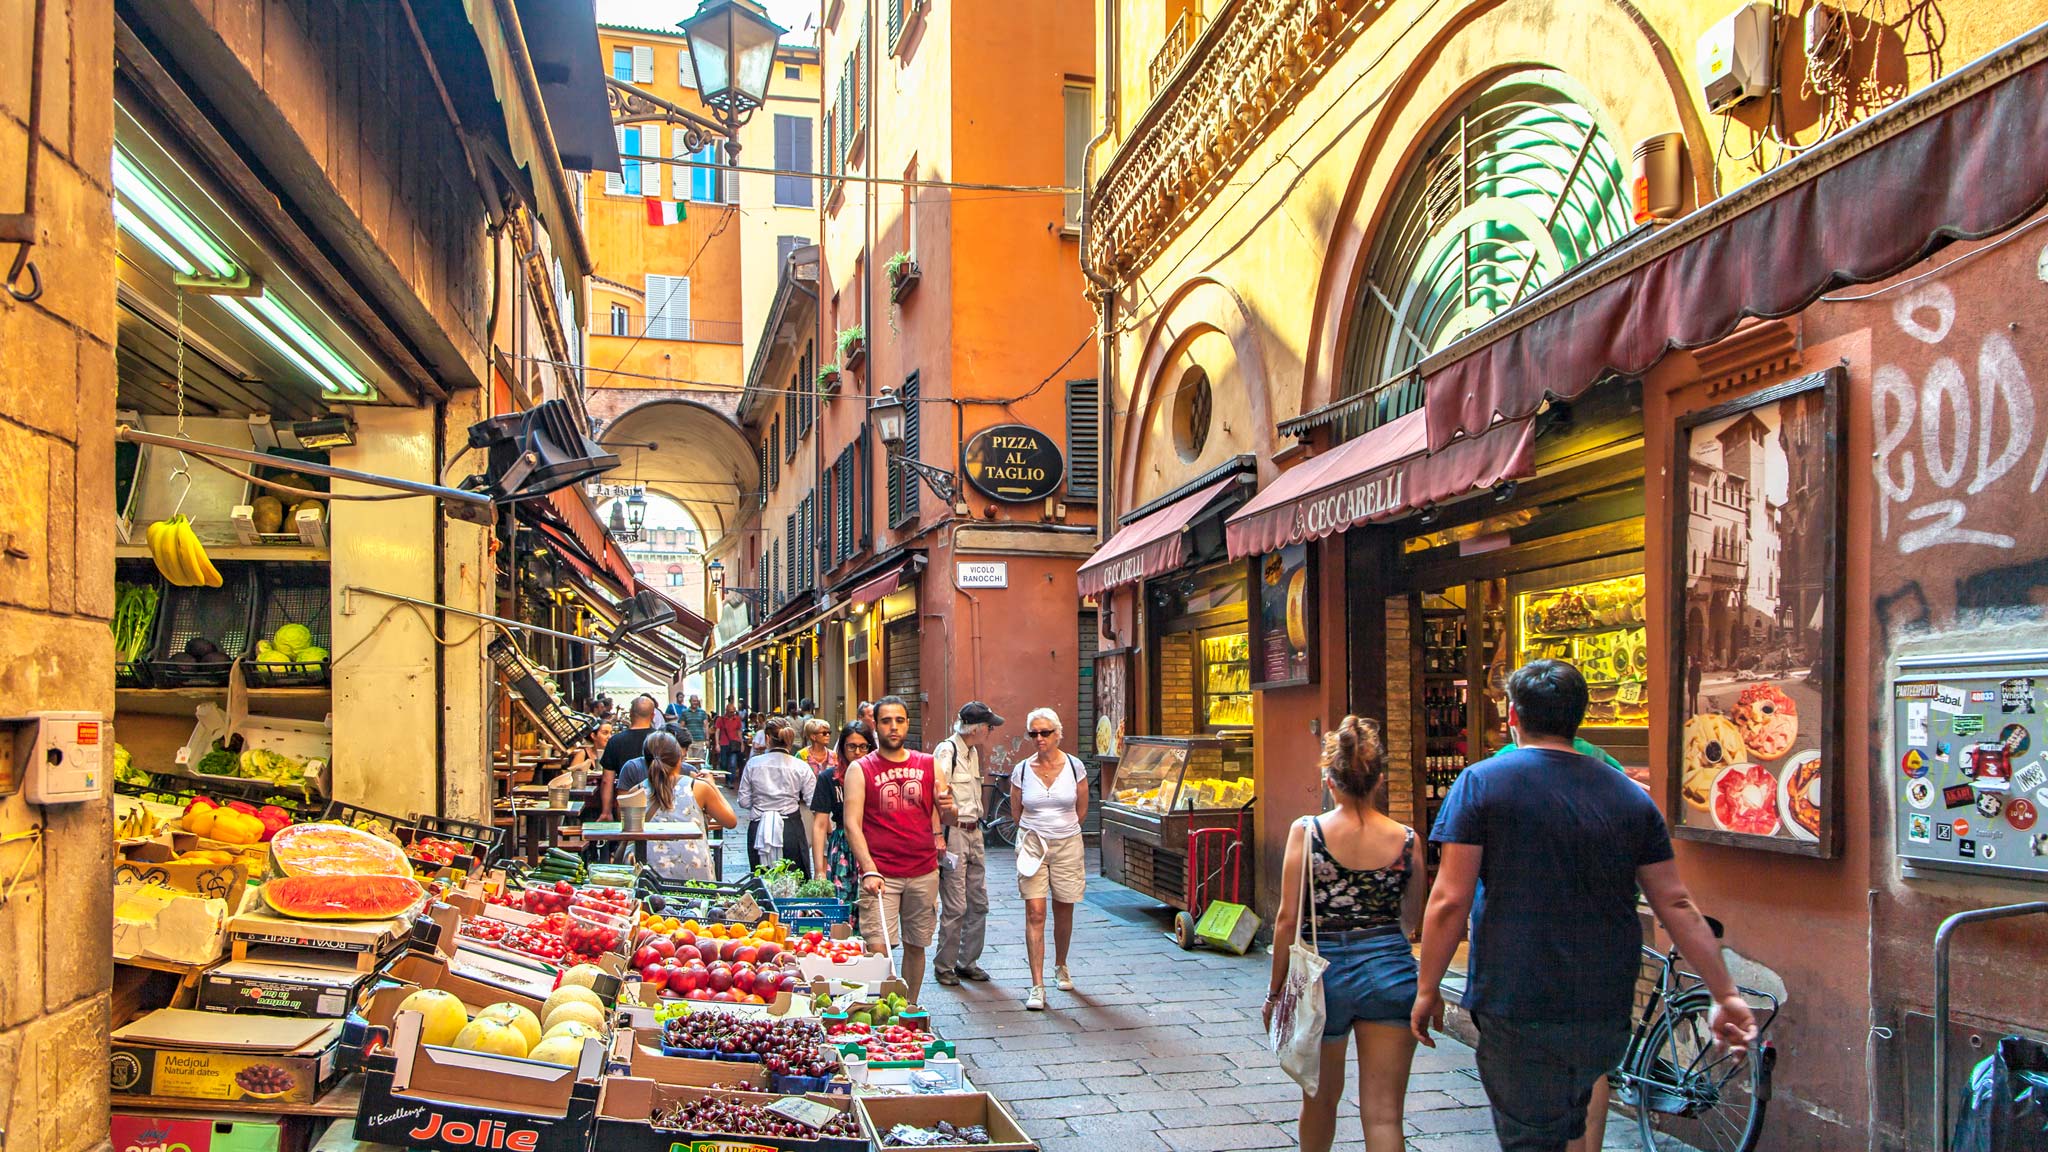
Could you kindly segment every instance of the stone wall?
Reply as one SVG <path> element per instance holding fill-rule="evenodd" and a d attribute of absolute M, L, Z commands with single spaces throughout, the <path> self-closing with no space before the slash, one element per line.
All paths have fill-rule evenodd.
<path fill-rule="evenodd" d="M 45 35 L 37 233 L 33 255 L 46 287 L 40 300 L 24 304 L 0 293 L 0 716 L 47 710 L 113 711 L 113 679 L 108 623 L 112 608 L 114 351 L 114 262 L 110 203 L 112 0 L 49 0 Z M 106 1049 L 111 978 L 110 809 L 104 802 L 37 809 L 17 795 L 0 800 L 0 1138 L 9 1152 L 72 1152 L 104 1143 L 108 1124 Z M 0 212 L 19 209 L 26 151 L 33 0 L 0 0 Z M 0 273 L 12 262 L 15 247 L 0 243 Z"/>

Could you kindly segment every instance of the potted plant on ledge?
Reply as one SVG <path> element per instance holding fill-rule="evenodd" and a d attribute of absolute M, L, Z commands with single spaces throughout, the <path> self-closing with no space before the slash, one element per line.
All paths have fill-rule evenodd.
<path fill-rule="evenodd" d="M 856 325 L 840 331 L 837 336 L 837 346 L 842 364 L 847 371 L 857 371 L 864 361 L 865 353 L 865 333 L 864 326 Z"/>
<path fill-rule="evenodd" d="M 899 302 L 915 288 L 921 278 L 921 269 L 909 252 L 897 252 L 886 262 L 885 269 L 890 287 L 892 304 Z"/>
<path fill-rule="evenodd" d="M 826 364 L 819 368 L 816 378 L 816 386 L 820 392 L 828 398 L 836 395 L 839 391 L 841 372 L 838 364 Z"/>

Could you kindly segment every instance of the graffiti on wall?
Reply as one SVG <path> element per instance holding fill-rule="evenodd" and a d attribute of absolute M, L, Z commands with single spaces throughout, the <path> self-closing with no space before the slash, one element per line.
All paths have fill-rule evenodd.
<path fill-rule="evenodd" d="M 2021 485 L 2031 495 L 2048 480 L 2048 437 L 2036 445 L 2036 402 L 2011 329 L 2002 324 L 1977 334 L 1958 330 L 1957 299 L 1948 285 L 1936 281 L 1901 294 L 1891 313 L 1899 332 L 1935 352 L 1931 360 L 1916 370 L 1892 361 L 1878 365 L 1873 376 L 1874 470 L 1879 499 L 1879 537 L 1905 556 L 1939 547 L 2013 549 L 2017 542 L 2000 510 Z M 1990 501 L 1977 498 L 1995 488 L 1999 491 Z"/>

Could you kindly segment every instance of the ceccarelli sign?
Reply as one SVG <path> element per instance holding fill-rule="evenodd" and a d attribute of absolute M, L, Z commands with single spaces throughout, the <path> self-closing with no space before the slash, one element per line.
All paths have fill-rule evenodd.
<path fill-rule="evenodd" d="M 970 438 L 963 451 L 963 466 L 970 484 L 989 497 L 1008 502 L 1031 502 L 1049 497 L 1063 482 L 1064 462 L 1059 446 L 1044 433 L 1025 425 L 1000 425 L 983 430 Z"/>

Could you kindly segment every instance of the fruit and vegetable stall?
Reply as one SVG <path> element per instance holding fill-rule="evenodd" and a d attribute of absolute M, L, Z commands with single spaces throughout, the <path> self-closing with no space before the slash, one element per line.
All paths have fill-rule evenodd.
<path fill-rule="evenodd" d="M 1002 1102 L 970 1082 L 951 1043 L 850 925 L 847 905 L 777 875 L 730 884 L 665 882 L 637 868 L 552 856 L 530 871 L 508 863 L 491 830 L 347 807 L 172 790 L 167 780 L 122 785 L 117 798 L 115 1027 L 110 1062 L 117 1149 L 176 1143 L 177 1124 L 212 1123 L 215 1136 L 235 1130 L 263 1152 L 383 1145 L 456 1152 L 482 1147 L 542 1152 L 709 1147 L 825 1152 L 937 1147 L 1016 1152 L 1037 1147 Z"/>

